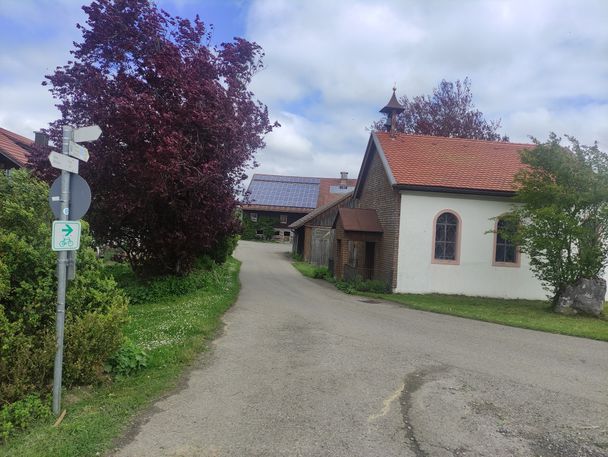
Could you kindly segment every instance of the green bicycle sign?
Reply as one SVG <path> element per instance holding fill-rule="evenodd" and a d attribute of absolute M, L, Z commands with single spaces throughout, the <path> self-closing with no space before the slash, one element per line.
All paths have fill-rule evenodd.
<path fill-rule="evenodd" d="M 52 251 L 67 251 L 78 250 L 80 246 L 81 225 L 80 221 L 53 221 L 52 238 Z"/>

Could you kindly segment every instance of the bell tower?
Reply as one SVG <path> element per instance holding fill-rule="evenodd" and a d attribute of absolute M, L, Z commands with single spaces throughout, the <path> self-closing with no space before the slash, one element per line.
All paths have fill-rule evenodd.
<path fill-rule="evenodd" d="M 398 114 L 402 113 L 405 109 L 398 101 L 396 97 L 396 85 L 393 88 L 393 93 L 389 101 L 386 106 L 379 111 L 387 115 L 387 119 L 384 126 L 386 131 L 392 134 L 396 133 L 397 119 Z"/>

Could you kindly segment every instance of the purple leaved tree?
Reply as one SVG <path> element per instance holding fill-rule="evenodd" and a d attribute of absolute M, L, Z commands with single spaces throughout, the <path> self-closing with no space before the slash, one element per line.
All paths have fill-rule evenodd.
<path fill-rule="evenodd" d="M 98 141 L 87 145 L 91 153 L 90 161 L 81 167 L 81 173 L 92 187 L 93 203 L 88 218 L 96 240 L 123 248 L 136 272 L 143 274 L 183 274 L 191 269 L 197 257 L 213 252 L 239 229 L 234 214 L 237 193 L 256 150 L 264 146 L 263 137 L 277 125 L 270 124 L 267 109 L 248 88 L 253 75 L 262 67 L 262 50 L 258 45 L 239 38 L 216 47 L 210 45 L 210 33 L 198 16 L 192 21 L 170 15 L 147 0 L 98 0 L 83 8 L 89 17 L 85 25 L 76 25 L 82 32 L 82 41 L 74 44 L 73 60 L 46 77 L 51 92 L 58 101 L 61 118 L 51 124 L 49 132 L 55 144 L 61 144 L 61 125 L 68 124 L 79 126 L 98 124 L 104 132 Z M 41 176 L 50 177 L 45 155 L 41 152 L 31 159 Z"/>

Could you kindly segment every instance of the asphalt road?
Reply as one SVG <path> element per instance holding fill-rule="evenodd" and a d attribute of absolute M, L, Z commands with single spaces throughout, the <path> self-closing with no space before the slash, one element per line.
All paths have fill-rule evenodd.
<path fill-rule="evenodd" d="M 545 457 L 608 456 L 608 343 L 530 331 L 407 309 L 388 303 L 369 303 L 359 297 L 345 295 L 323 281 L 304 278 L 289 264 L 286 245 L 240 242 L 236 255 L 243 263 L 241 273 L 242 291 L 236 304 L 225 316 L 226 328 L 211 352 L 190 372 L 183 388 L 155 404 L 123 439 L 115 455 L 125 457 L 266 456 L 541 456 Z"/>

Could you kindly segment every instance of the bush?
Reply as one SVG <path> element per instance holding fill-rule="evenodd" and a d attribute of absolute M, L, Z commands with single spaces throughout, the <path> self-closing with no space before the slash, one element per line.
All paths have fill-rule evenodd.
<path fill-rule="evenodd" d="M 320 279 L 326 279 L 330 277 L 331 275 L 327 267 L 322 266 L 320 267 L 315 267 L 313 271 L 313 278 Z"/>
<path fill-rule="evenodd" d="M 106 371 L 116 376 L 129 376 L 146 367 L 148 360 L 148 354 L 129 339 L 125 339 L 120 349 L 109 361 L 105 368 Z"/>
<path fill-rule="evenodd" d="M 391 290 L 389 286 L 385 281 L 377 280 L 364 280 L 360 278 L 356 278 L 355 280 L 345 281 L 344 280 L 336 282 L 336 287 L 343 292 L 351 294 L 357 292 L 384 293 L 391 293 Z"/>
<path fill-rule="evenodd" d="M 217 263 L 207 256 L 203 256 L 196 261 L 194 268 L 187 276 L 177 276 L 171 275 L 162 277 L 147 279 L 138 278 L 127 264 L 121 264 L 106 266 L 106 275 L 113 277 L 129 298 L 130 303 L 137 304 L 155 301 L 171 296 L 178 296 L 188 294 L 195 290 L 209 288 L 215 280 L 215 274 L 208 274 L 216 267 Z"/>
<path fill-rule="evenodd" d="M 0 410 L 0 441 L 5 441 L 17 431 L 26 429 L 33 423 L 39 420 L 50 418 L 52 415 L 48 400 L 44 401 L 37 395 L 29 395 L 23 399 L 3 407 Z"/>
<path fill-rule="evenodd" d="M 245 240 L 257 240 L 255 239 L 271 240 L 274 235 L 274 229 L 279 223 L 279 219 L 266 216 L 259 216 L 256 222 L 251 221 L 249 214 L 245 213 L 243 216 L 241 237 Z M 259 230 L 263 233 L 260 235 L 256 234 Z"/>
<path fill-rule="evenodd" d="M 10 403 L 21 399 L 30 393 L 46 391 L 51 384 L 55 349 L 56 255 L 50 248 L 52 214 L 48 206 L 48 186 L 31 177 L 27 171 L 19 170 L 8 176 L 0 175 L 0 284 L 0 404 Z M 126 319 L 127 298 L 117 287 L 114 280 L 105 276 L 101 262 L 96 258 L 87 224 L 83 222 L 81 248 L 77 254 L 77 274 L 75 280 L 69 282 L 67 292 L 64 370 L 66 385 L 103 380 L 101 368 L 107 357 L 119 348 L 123 338 L 121 328 Z"/>
<path fill-rule="evenodd" d="M 218 241 L 213 248 L 209 250 L 208 255 L 214 261 L 219 264 L 223 264 L 232 254 L 237 245 L 239 237 L 236 235 L 232 235 L 230 236 L 225 236 Z"/>

